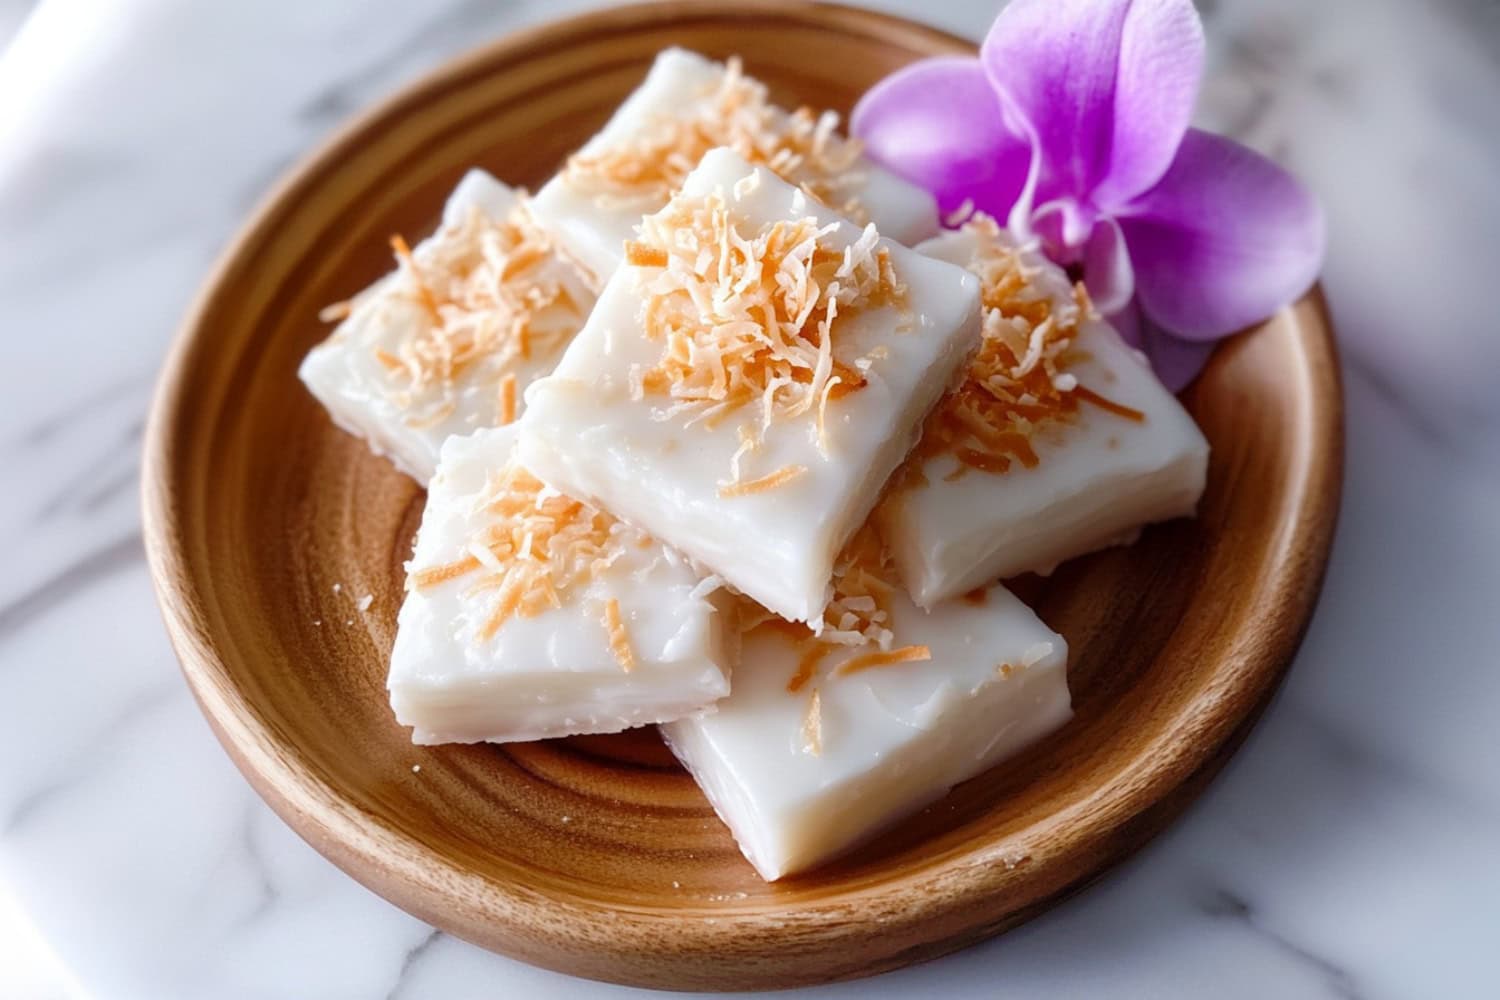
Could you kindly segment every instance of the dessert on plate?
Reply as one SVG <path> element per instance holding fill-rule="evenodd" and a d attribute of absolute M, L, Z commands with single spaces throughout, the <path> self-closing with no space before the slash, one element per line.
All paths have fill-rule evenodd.
<path fill-rule="evenodd" d="M 341 326 L 302 364 L 302 379 L 338 422 L 429 485 L 387 676 L 392 709 L 418 743 L 526 741 L 655 724 L 765 880 L 784 878 L 823 864 L 1065 725 L 1071 716 L 1067 643 L 1000 583 L 1135 537 L 1146 524 L 1193 514 L 1204 488 L 1209 445 L 1162 379 L 1166 344 L 1194 365 L 1207 356 L 1161 327 L 1113 326 L 1114 317 L 1191 319 L 1172 329 L 1206 340 L 1233 330 L 1251 300 L 1205 264 L 1187 295 L 1164 294 L 1158 278 L 1222 232 L 1182 224 L 1174 190 L 1196 206 L 1224 175 L 1171 159 L 1207 150 L 1184 123 L 1162 150 L 1126 128 L 1113 161 L 1084 164 L 1112 117 L 1042 113 L 1094 99 L 1053 79 L 1065 61 L 1024 59 L 1033 35 L 1056 33 L 1111 68 L 1133 59 L 1069 28 L 1074 13 L 1014 0 L 978 60 L 934 60 L 902 71 L 867 94 L 854 119 L 874 158 L 827 113 L 782 110 L 740 66 L 668 48 L 616 113 L 529 202 L 478 169 L 453 192 L 438 232 L 411 251 L 397 239 L 398 269 L 340 308 Z M 1193 12 L 1181 4 L 1143 13 L 1164 37 Z M 1260 165 L 1232 158 L 1233 180 L 1261 179 Z M 939 232 L 936 204 L 958 211 Z"/>

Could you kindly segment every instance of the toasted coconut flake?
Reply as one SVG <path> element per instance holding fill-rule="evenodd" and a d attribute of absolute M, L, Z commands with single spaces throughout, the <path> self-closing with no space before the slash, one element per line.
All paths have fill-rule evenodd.
<path fill-rule="evenodd" d="M 414 572 L 408 578 L 408 589 L 425 589 L 472 572 L 480 568 L 480 560 L 471 554 L 456 561 Z"/>
<path fill-rule="evenodd" d="M 389 293 L 419 303 L 423 317 L 399 343 L 374 347 L 374 356 L 388 374 L 387 397 L 407 413 L 406 422 L 415 427 L 435 426 L 454 412 L 460 387 L 494 382 L 503 417 L 504 379 L 515 377 L 516 365 L 542 351 L 553 351 L 567 342 L 582 324 L 587 313 L 549 267 L 566 267 L 550 240 L 534 225 L 524 203 L 503 220 L 495 220 L 476 207 L 415 252 L 399 234 L 389 240 L 399 268 Z M 351 311 L 350 303 L 339 303 L 322 311 L 325 318 L 345 318 Z"/>
<path fill-rule="evenodd" d="M 642 132 L 598 152 L 574 154 L 563 170 L 568 184 L 606 205 L 627 204 L 649 213 L 664 204 L 706 152 L 717 147 L 730 147 L 751 163 L 766 166 L 813 198 L 851 218 L 861 221 L 868 215 L 855 195 L 865 178 L 857 168 L 862 149 L 858 141 L 837 135 L 839 117 L 831 111 L 818 115 L 805 107 L 789 114 L 769 103 L 766 86 L 744 75 L 740 61 L 734 57 L 705 92 L 687 97 L 677 114 L 658 116 Z"/>
<path fill-rule="evenodd" d="M 636 665 L 636 660 L 622 619 L 618 599 L 611 597 L 605 604 L 603 615 L 603 622 L 608 638 L 610 649 L 623 670 L 628 673 L 632 671 Z"/>
<path fill-rule="evenodd" d="M 889 602 L 899 588 L 894 582 L 890 556 L 872 525 L 865 526 L 846 547 L 834 569 L 833 598 L 815 628 L 781 619 L 748 599 L 741 600 L 739 617 L 741 632 L 765 629 L 785 635 L 799 651 L 797 667 L 785 686 L 788 694 L 796 695 L 813 685 L 813 696 L 820 698 L 815 682 L 822 671 L 825 679 L 883 664 L 929 658 L 927 647 L 909 646 L 893 650 Z M 804 717 L 803 744 L 822 750 L 821 703 Z M 846 662 L 825 671 L 825 665 L 837 655 L 851 656 Z"/>
<path fill-rule="evenodd" d="M 1074 393 L 1084 400 L 1098 407 L 1121 417 L 1138 423 L 1145 421 L 1145 415 L 1142 411 L 1114 402 L 1083 386 L 1075 384 Z"/>
<path fill-rule="evenodd" d="M 750 439 L 752 448 L 771 424 L 810 416 L 814 421 L 821 452 L 828 458 L 827 414 L 832 402 L 863 388 L 874 354 L 858 358 L 841 357 L 841 332 L 862 311 L 894 306 L 904 309 L 908 294 L 872 226 L 853 244 L 838 252 L 825 242 L 832 227 L 819 227 L 814 219 L 782 220 L 757 228 L 741 220 L 719 194 L 700 198 L 676 197 L 665 210 L 643 221 L 641 239 L 630 252 L 641 260 L 666 261 L 640 274 L 645 335 L 662 347 L 656 364 L 631 371 L 630 384 L 634 398 L 664 397 L 663 418 L 683 417 L 687 425 L 700 422 L 711 426 L 744 406 L 760 406 L 759 432 Z"/>
<path fill-rule="evenodd" d="M 930 659 L 930 650 L 925 646 L 892 647 L 890 600 L 897 592 L 890 555 L 872 525 L 867 524 L 846 547 L 836 566 L 833 579 L 833 598 L 815 627 L 779 618 L 748 599 L 740 600 L 739 620 L 741 633 L 764 629 L 785 635 L 799 651 L 799 657 L 795 671 L 785 684 L 788 694 L 796 695 L 815 682 L 822 671 L 825 680 L 884 665 Z M 820 703 L 804 716 L 803 745 L 816 745 L 820 754 L 823 741 Z M 823 668 L 836 654 L 848 657 L 828 671 Z M 812 696 L 819 698 L 817 685 Z"/>
<path fill-rule="evenodd" d="M 758 449 L 760 442 L 751 425 L 742 425 L 738 431 L 740 444 L 731 459 L 731 483 L 738 483 L 741 479 L 741 463 L 744 456 Z"/>
<path fill-rule="evenodd" d="M 645 245 L 636 241 L 625 241 L 625 260 L 628 265 L 640 267 L 665 267 L 669 260 L 667 253 L 663 250 Z"/>
<path fill-rule="evenodd" d="M 931 649 L 924 645 L 912 645 L 890 650 L 877 650 L 855 656 L 842 664 L 838 670 L 839 675 L 844 676 L 877 667 L 910 662 L 931 660 Z"/>
<path fill-rule="evenodd" d="M 787 685 L 787 692 L 794 693 L 800 691 L 813 677 L 821 661 L 833 647 L 825 643 L 814 642 L 808 645 L 799 661 L 796 672 Z"/>
<path fill-rule="evenodd" d="M 972 199 L 967 198 L 955 209 L 943 218 L 943 225 L 949 228 L 959 228 L 970 220 L 976 212 L 976 207 Z"/>
<path fill-rule="evenodd" d="M 867 523 L 845 547 L 835 565 L 832 581 L 833 596 L 814 629 L 820 642 L 837 646 L 859 646 L 871 643 L 887 648 L 891 640 L 889 599 L 898 590 L 890 554 L 872 523 Z"/>
<path fill-rule="evenodd" d="M 402 235 L 394 234 L 390 237 L 389 242 L 401 268 L 409 279 L 413 290 L 433 321 L 440 322 L 440 315 L 437 301 L 431 289 L 427 284 L 408 244 Z"/>
<path fill-rule="evenodd" d="M 784 485 L 800 477 L 808 471 L 805 465 L 789 465 L 752 480 L 721 485 L 718 490 L 718 496 L 722 498 L 733 498 L 766 492 Z"/>
<path fill-rule="evenodd" d="M 822 719 L 820 690 L 814 689 L 809 698 L 804 712 L 801 730 L 803 751 L 814 756 L 821 756 L 823 743 Z"/>
<path fill-rule="evenodd" d="M 1144 421 L 1144 413 L 1111 401 L 1080 384 L 1076 376 L 1064 370 L 1083 359 L 1075 345 L 1079 323 L 1094 316 L 1093 307 L 1081 285 L 1076 285 L 1070 302 L 1058 303 L 1035 280 L 1039 271 L 1027 263 L 1024 250 L 1006 241 L 994 219 L 977 212 L 962 228 L 976 238 L 977 247 L 967 267 L 981 279 L 984 314 L 982 342 L 961 384 L 946 396 L 927 421 L 920 442 L 898 483 L 904 488 L 917 488 L 927 483 L 920 470 L 927 461 L 946 454 L 957 460 L 958 467 L 943 478 L 951 482 L 971 469 L 993 475 L 1004 475 L 1016 463 L 1031 469 L 1041 462 L 1031 440 L 1043 427 L 1075 420 L 1083 402 L 1128 420 Z"/>
<path fill-rule="evenodd" d="M 407 586 L 420 589 L 471 575 L 476 577 L 467 593 L 494 592 L 495 602 L 476 636 L 482 641 L 491 638 L 512 616 L 531 617 L 560 605 L 569 592 L 607 570 L 633 540 L 632 534 L 612 517 L 550 489 L 521 467 L 509 464 L 491 476 L 477 504 L 486 516 L 485 526 L 470 539 L 466 556 L 450 563 L 413 571 Z M 630 646 L 613 643 L 612 648 L 623 665 Z"/>
<path fill-rule="evenodd" d="M 341 321 L 353 313 L 353 302 L 349 300 L 344 300 L 327 305 L 319 311 L 318 316 L 319 320 L 326 323 Z"/>
<path fill-rule="evenodd" d="M 500 395 L 499 424 L 502 426 L 512 424 L 516 418 L 517 408 L 517 378 L 516 373 L 512 371 L 502 376 L 499 387 Z"/>

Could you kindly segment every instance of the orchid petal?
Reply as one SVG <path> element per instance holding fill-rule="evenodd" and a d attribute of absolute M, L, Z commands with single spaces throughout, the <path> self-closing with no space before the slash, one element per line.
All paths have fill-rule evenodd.
<path fill-rule="evenodd" d="M 1083 276 L 1086 287 L 1097 309 L 1106 314 L 1117 311 L 1130 302 L 1134 295 L 1134 276 L 1131 260 L 1122 231 L 1114 218 L 1103 218 L 1097 223 L 1083 250 Z"/>
<path fill-rule="evenodd" d="M 1203 73 L 1205 42 L 1202 24 L 1190 0 L 1135 0 L 1125 21 L 1121 42 L 1114 100 L 1113 132 L 1108 170 L 1094 192 L 1095 205 L 1108 212 L 1155 185 L 1167 171 L 1189 125 Z"/>
<path fill-rule="evenodd" d="M 943 212 L 952 212 L 971 199 L 975 208 L 1005 219 L 1024 182 L 1031 157 L 1027 140 L 1007 129 L 999 102 L 977 59 L 950 57 L 918 61 L 884 79 L 862 97 L 851 116 L 851 131 L 863 141 L 870 158 L 934 194 Z"/>
<path fill-rule="evenodd" d="M 1161 329 L 1144 316 L 1138 301 L 1132 300 L 1119 310 L 1105 316 L 1125 342 L 1145 355 L 1158 379 L 1167 389 L 1175 394 L 1188 386 L 1197 377 L 1217 346 L 1215 341 L 1189 341 L 1174 337 Z"/>
<path fill-rule="evenodd" d="M 1191 128 L 1166 175 L 1157 186 L 1131 204 L 1119 220 L 1131 253 L 1140 303 L 1152 320 L 1178 337 L 1199 340 L 1223 336 L 1261 320 L 1307 291 L 1320 270 L 1325 244 L 1324 218 L 1316 200 L 1295 178 L 1268 159 L 1226 138 Z"/>
<path fill-rule="evenodd" d="M 982 46 L 981 59 L 1015 129 L 1024 132 L 1035 146 L 1032 185 L 1037 202 L 1068 194 L 1110 208 L 1149 188 L 1163 175 L 1188 124 L 1202 71 L 1204 42 L 1201 24 L 1190 0 L 1128 0 L 1104 5 L 1095 0 L 1015 0 L 1000 13 Z"/>
<path fill-rule="evenodd" d="M 1147 320 L 1142 326 L 1144 349 L 1158 378 L 1171 393 L 1179 393 L 1194 381 L 1208 361 L 1217 346 L 1217 341 L 1194 341 L 1173 336 Z"/>
<path fill-rule="evenodd" d="M 1103 313 L 1105 320 L 1112 325 L 1126 343 L 1137 350 L 1144 351 L 1143 319 L 1138 302 L 1132 300 L 1119 310 L 1112 313 Z"/>

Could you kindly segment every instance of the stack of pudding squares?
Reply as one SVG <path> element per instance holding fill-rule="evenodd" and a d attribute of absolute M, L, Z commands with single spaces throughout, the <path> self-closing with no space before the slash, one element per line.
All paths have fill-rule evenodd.
<path fill-rule="evenodd" d="M 530 200 L 476 169 L 453 192 L 437 232 L 413 249 L 394 238 L 397 270 L 333 312 L 342 323 L 303 363 L 302 378 L 336 421 L 429 487 L 389 666 L 394 714 L 420 744 L 524 741 L 655 725 L 767 881 L 818 866 L 1061 726 L 1070 716 L 1066 643 L 997 581 L 1131 539 L 1143 524 L 1192 513 L 1203 487 L 1208 446 L 1188 415 L 1061 270 L 983 215 L 942 231 L 932 196 L 867 161 L 829 113 L 781 110 L 740 67 L 669 49 L 608 123 Z"/>

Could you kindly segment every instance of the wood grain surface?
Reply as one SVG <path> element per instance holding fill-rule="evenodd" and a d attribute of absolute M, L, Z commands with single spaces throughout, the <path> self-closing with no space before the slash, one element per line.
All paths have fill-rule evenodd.
<path fill-rule="evenodd" d="M 421 236 L 435 223 L 444 195 L 471 163 L 533 189 L 606 118 L 664 45 L 681 44 L 720 58 L 737 52 L 782 102 L 848 110 L 861 92 L 891 70 L 918 57 L 973 51 L 962 39 L 875 13 L 785 2 L 691 3 L 611 9 L 506 38 L 421 81 L 346 129 L 280 185 L 229 248 L 187 320 L 165 368 L 150 425 L 143 493 L 149 555 L 166 622 L 190 685 L 218 736 L 251 783 L 294 829 L 358 880 L 426 921 L 483 946 L 581 976 L 666 988 L 759 989 L 862 976 L 931 958 L 1015 925 L 1078 888 L 1146 841 L 1194 797 L 1271 695 L 1312 613 L 1332 533 L 1341 476 L 1341 394 L 1328 317 L 1316 291 L 1254 332 L 1227 342 L 1186 398 L 1214 449 L 1200 518 L 1148 529 L 1137 545 L 1069 563 L 1048 580 L 1022 579 L 1015 588 L 1069 643 L 1076 719 L 1031 752 L 961 786 L 945 799 L 832 866 L 773 885 L 762 883 L 653 731 L 510 746 L 416 748 L 391 716 L 383 681 L 422 491 L 331 424 L 294 375 L 301 357 L 328 331 L 315 315 L 389 269 L 388 235 Z"/>

